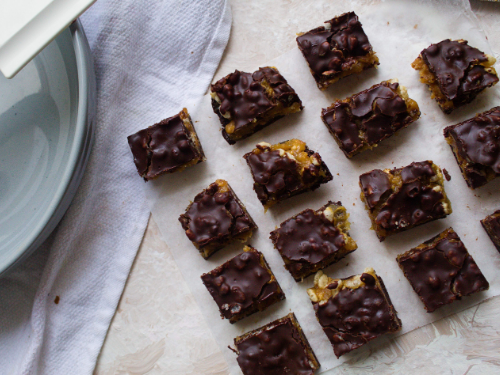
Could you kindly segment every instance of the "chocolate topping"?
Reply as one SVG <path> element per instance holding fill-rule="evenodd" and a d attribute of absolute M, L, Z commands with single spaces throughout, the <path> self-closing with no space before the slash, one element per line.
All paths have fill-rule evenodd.
<path fill-rule="evenodd" d="M 414 121 L 407 109 L 407 105 L 397 92 L 398 83 L 382 82 L 343 101 L 337 101 L 330 108 L 322 110 L 322 119 L 330 131 L 341 144 L 341 147 L 348 157 L 353 155 L 360 151 L 364 145 L 372 145 L 380 142 L 391 135 L 399 129 Z"/>
<path fill-rule="evenodd" d="M 263 301 L 279 292 L 279 288 L 278 284 L 275 280 L 271 281 L 271 275 L 269 271 L 261 265 L 261 254 L 255 250 L 243 252 L 209 273 L 202 275 L 202 280 L 205 285 L 218 305 L 222 315 L 229 320 L 234 316 L 242 313 L 247 309 L 258 302 Z"/>
<path fill-rule="evenodd" d="M 296 102 L 300 103 L 302 108 L 301 102 L 298 96 L 293 88 L 288 84 L 286 79 L 275 69 L 271 67 L 261 67 L 258 71 L 254 72 L 252 76 L 255 81 L 261 82 L 265 79 L 270 86 L 273 90 L 273 98 L 281 102 L 286 108 Z"/>
<path fill-rule="evenodd" d="M 359 347 L 371 340 L 385 333 L 397 331 L 400 327 L 399 322 L 393 311 L 392 307 L 387 301 L 382 290 L 376 284 L 375 278 L 371 275 L 365 273 L 360 276 L 365 284 L 355 289 L 343 288 L 332 298 L 325 303 L 314 303 L 314 308 L 320 323 L 333 346 L 335 354 L 338 357 Z"/>
<path fill-rule="evenodd" d="M 258 154 L 253 153 L 247 154 L 246 159 L 254 177 L 255 182 L 261 189 L 257 190 L 258 197 L 262 202 L 266 202 L 271 194 L 277 197 L 286 196 L 290 192 L 297 189 L 301 186 L 301 180 L 296 161 L 284 156 L 280 156 L 279 151 L 276 151 L 262 152 Z"/>
<path fill-rule="evenodd" d="M 452 127 L 446 129 L 446 131 L 452 134 L 462 155 L 469 161 L 492 169 L 494 173 L 500 174 L 500 107 L 496 107 L 491 110 Z"/>
<path fill-rule="evenodd" d="M 348 12 L 325 23 L 331 24 L 331 30 L 328 30 L 324 27 L 320 27 L 310 31 L 298 37 L 297 42 L 313 73 L 314 78 L 319 82 L 323 76 L 334 75 L 346 70 L 355 63 L 355 57 L 364 56 L 370 52 L 372 48 L 357 16 L 354 12 Z"/>
<path fill-rule="evenodd" d="M 289 319 L 271 323 L 271 328 L 265 328 L 260 333 L 251 335 L 242 340 L 236 344 L 238 352 L 237 361 L 244 375 L 266 375 L 277 374 L 314 375 L 314 369 L 311 365 L 299 332 Z"/>
<path fill-rule="evenodd" d="M 492 241 L 496 247 L 499 252 L 500 250 L 500 210 L 498 210 L 484 219 L 480 221 Z"/>
<path fill-rule="evenodd" d="M 322 117 L 329 130 L 334 133 L 341 144 L 343 149 L 349 153 L 350 153 L 360 148 L 363 144 L 363 140 L 360 138 L 358 126 L 350 114 L 349 108 L 349 104 L 340 102 L 335 102 L 332 107 L 322 110 Z"/>
<path fill-rule="evenodd" d="M 386 173 L 381 170 L 377 169 L 366 173 L 360 176 L 360 184 L 367 204 L 370 209 L 375 207 L 379 202 L 382 196 L 388 191 L 392 191 L 390 182 L 388 177 Z"/>
<path fill-rule="evenodd" d="M 189 138 L 189 134 L 179 114 L 178 114 L 148 128 L 128 137 L 128 141 L 134 157 L 134 161 L 140 175 L 146 180 L 154 178 L 161 174 L 172 170 L 189 162 L 199 155 Z"/>
<path fill-rule="evenodd" d="M 236 130 L 249 124 L 260 115 L 273 107 L 273 104 L 267 96 L 264 87 L 257 81 L 253 78 L 251 73 L 247 73 L 236 70 L 235 72 L 220 80 L 216 84 L 212 85 L 212 91 L 216 93 L 221 101 L 219 109 L 223 116 L 228 112 L 234 122 Z"/>
<path fill-rule="evenodd" d="M 294 217 L 282 223 L 280 227 L 272 237 L 276 236 L 275 245 L 283 257 L 295 261 L 288 265 L 292 274 L 299 271 L 306 264 L 315 264 L 320 263 L 343 247 L 345 244 L 344 237 L 340 230 L 329 220 L 321 213 L 317 213 L 311 209 L 307 209 Z"/>
<path fill-rule="evenodd" d="M 488 289 L 489 285 L 456 233 L 450 228 L 426 243 L 422 249 L 416 248 L 398 258 L 398 262 L 412 286 L 423 302 L 427 311 L 431 312 L 442 306 L 462 297 L 483 290 Z"/>
<path fill-rule="evenodd" d="M 443 217 L 445 214 L 442 202 L 443 196 L 442 192 L 433 190 L 432 187 L 424 185 L 421 181 L 417 180 L 412 182 L 404 184 L 398 192 L 391 195 L 383 205 L 375 220 L 376 224 L 380 225 L 384 229 L 390 231 L 397 230 L 401 228 L 416 226 L 417 225 L 433 219 Z"/>
<path fill-rule="evenodd" d="M 189 206 L 185 214 L 181 215 L 179 219 L 189 239 L 196 244 L 201 247 L 215 241 L 221 241 L 227 237 L 237 235 L 255 228 L 255 225 L 242 208 L 233 193 L 230 191 L 223 193 L 218 192 L 219 187 L 216 183 L 212 183 L 206 190 L 196 196 L 193 203 Z"/>
<path fill-rule="evenodd" d="M 409 165 L 405 167 L 401 170 L 401 178 L 403 183 L 408 183 L 415 180 L 425 178 L 430 178 L 436 175 L 432 167 L 432 162 L 428 161 L 422 162 L 413 162 Z"/>
<path fill-rule="evenodd" d="M 482 89 L 498 81 L 498 77 L 485 71 L 483 67 L 475 67 L 478 63 L 487 61 L 486 55 L 476 48 L 469 46 L 466 41 L 461 42 L 457 41 L 452 41 L 448 39 L 436 44 L 433 44 L 421 52 L 421 56 L 431 72 L 435 75 L 438 84 L 443 95 L 449 100 L 459 100 L 461 95 L 472 90 Z"/>

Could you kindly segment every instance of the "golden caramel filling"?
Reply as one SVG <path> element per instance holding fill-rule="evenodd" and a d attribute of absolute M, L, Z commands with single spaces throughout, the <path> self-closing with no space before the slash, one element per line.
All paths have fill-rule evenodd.
<path fill-rule="evenodd" d="M 329 277 L 321 271 L 318 271 L 314 277 L 314 286 L 308 289 L 307 292 L 312 302 L 324 303 L 338 294 L 342 290 L 347 288 L 353 290 L 365 285 L 365 284 L 361 279 L 361 275 L 355 275 L 345 279 L 334 279 Z M 369 267 L 364 269 L 363 273 L 369 274 L 375 278 L 377 287 L 382 289 L 378 278 L 373 268 Z"/>
<path fill-rule="evenodd" d="M 329 220 L 333 222 L 336 227 L 340 230 L 344 238 L 345 244 L 345 249 L 351 251 L 357 249 L 357 245 L 355 241 L 349 236 L 348 232 L 350 229 L 350 222 L 348 221 L 349 215 L 344 207 L 340 205 L 332 204 L 327 207 L 323 212 L 323 215 Z"/>
<path fill-rule="evenodd" d="M 404 100 L 407 108 L 408 113 L 409 113 L 413 120 L 417 120 L 420 116 L 420 111 L 417 102 L 409 97 L 406 87 L 401 85 L 398 85 L 397 90 L 396 90 L 398 95 Z M 388 81 L 392 83 L 399 81 L 396 79 L 392 80 Z"/>
<path fill-rule="evenodd" d="M 230 191 L 229 185 L 228 185 L 227 181 L 226 181 L 222 179 L 219 179 L 215 181 L 219 188 L 218 191 L 220 193 L 225 193 Z"/>

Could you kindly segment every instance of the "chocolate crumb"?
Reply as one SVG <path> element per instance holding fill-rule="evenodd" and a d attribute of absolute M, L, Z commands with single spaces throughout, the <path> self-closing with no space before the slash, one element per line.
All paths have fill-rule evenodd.
<path fill-rule="evenodd" d="M 443 169 L 443 173 L 447 181 L 450 181 L 451 179 L 451 177 L 448 171 L 444 168 Z"/>

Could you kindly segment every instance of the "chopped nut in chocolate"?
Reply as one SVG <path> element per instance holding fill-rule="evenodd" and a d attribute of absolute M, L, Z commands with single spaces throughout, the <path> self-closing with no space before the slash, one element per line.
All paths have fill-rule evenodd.
<path fill-rule="evenodd" d="M 254 180 L 254 189 L 259 199 L 266 209 L 292 196 L 308 191 L 314 190 L 324 183 L 333 179 L 332 175 L 318 153 L 310 150 L 304 142 L 296 139 L 273 145 L 265 142 L 258 143 L 254 150 L 244 155 Z"/>
<path fill-rule="evenodd" d="M 380 241 L 384 240 L 387 236 L 404 231 L 427 222 L 441 218 L 452 213 L 451 205 L 445 193 L 443 175 L 440 168 L 431 161 L 415 162 L 403 168 L 379 170 L 379 169 L 360 175 L 361 198 L 364 202 L 372 222 L 372 227 L 375 231 Z"/>
<path fill-rule="evenodd" d="M 266 261 L 263 254 L 249 246 L 244 246 L 244 252 L 236 256 L 210 272 L 202 275 L 201 278 L 203 282 L 219 307 L 222 318 L 229 319 L 230 323 L 234 323 L 258 311 L 262 311 L 271 305 L 285 298 L 284 294 Z"/>
<path fill-rule="evenodd" d="M 500 176 L 500 107 L 495 107 L 488 111 L 476 115 L 475 117 L 455 125 L 445 128 L 444 135 L 453 152 L 468 186 L 472 189 L 480 187 L 492 180 Z"/>
<path fill-rule="evenodd" d="M 314 279 L 314 287 L 307 290 L 319 322 L 332 345 L 337 358 L 349 352 L 386 333 L 393 333 L 399 331 L 402 325 L 399 319 L 382 280 L 372 268 L 366 268 L 362 274 L 343 279 L 332 279 L 319 270 Z"/>
<path fill-rule="evenodd" d="M 400 86 L 397 80 L 390 80 L 375 85 L 370 88 L 343 100 L 338 100 L 326 109 L 322 109 L 322 119 L 343 152 L 349 158 L 367 149 L 371 149 L 400 129 L 405 128 L 420 117 L 420 111 L 418 105 L 414 100 L 410 99 L 404 86 Z"/>
<path fill-rule="evenodd" d="M 457 234 L 451 227 L 435 237 L 397 257 L 397 261 L 404 274 L 422 301 L 427 312 L 433 312 L 438 308 L 461 298 L 489 288 L 489 284 L 474 261 Z"/>
<path fill-rule="evenodd" d="M 481 223 L 491 240 L 500 253 L 500 210 L 497 210 L 492 214 L 486 217 L 485 219 L 481 220 Z"/>
<path fill-rule="evenodd" d="M 275 67 L 263 67 L 253 73 L 236 71 L 221 79 L 211 86 L 212 109 L 219 117 L 222 127 L 222 135 L 230 145 L 242 139 L 246 138 L 284 116 L 288 114 L 298 112 L 303 109 L 302 103 L 295 91 Z"/>
<path fill-rule="evenodd" d="M 216 251 L 220 249 L 236 239 L 245 242 L 252 236 L 253 232 L 257 227 L 245 208 L 229 185 L 225 180 L 218 180 L 206 189 L 197 195 L 192 203 L 187 207 L 186 212 L 178 218 L 189 239 L 195 246 L 206 260 Z"/>
<path fill-rule="evenodd" d="M 458 107 L 471 102 L 478 94 L 486 88 L 492 86 L 498 82 L 498 76 L 493 66 L 496 62 L 495 58 L 482 52 L 476 48 L 469 46 L 467 41 L 459 40 L 453 41 L 448 39 L 432 45 L 422 51 L 417 59 L 412 63 L 412 67 L 419 72 L 421 82 L 426 84 L 431 92 L 431 98 L 436 100 L 443 112 L 448 114 Z"/>
<path fill-rule="evenodd" d="M 129 136 L 128 141 L 138 173 L 146 181 L 153 179 L 163 174 L 181 171 L 189 166 L 197 164 L 206 160 L 205 156 L 187 109 L 185 107 L 180 113 Z"/>
<path fill-rule="evenodd" d="M 298 46 L 307 62 L 318 87 L 323 90 L 340 79 L 347 76 L 379 65 L 379 61 L 358 19 L 357 15 L 353 12 L 348 12 L 325 22 L 326 27 L 321 26 L 306 33 L 302 33 L 296 38 Z"/>
<path fill-rule="evenodd" d="M 286 268 L 292 275 L 296 281 L 301 281 L 306 277 L 338 261 L 357 248 L 357 244 L 349 235 L 350 225 L 345 207 L 339 202 L 334 203 L 330 201 L 318 210 L 307 209 L 285 221 L 275 230 L 271 233 L 270 237 L 283 259 Z"/>
<path fill-rule="evenodd" d="M 237 357 L 237 361 L 244 375 L 269 375 L 274 374 L 279 375 L 283 374 L 298 375 L 313 375 L 320 365 L 303 332 L 294 314 L 291 313 L 286 316 L 257 329 L 238 337 L 234 340 L 236 348 Z"/>

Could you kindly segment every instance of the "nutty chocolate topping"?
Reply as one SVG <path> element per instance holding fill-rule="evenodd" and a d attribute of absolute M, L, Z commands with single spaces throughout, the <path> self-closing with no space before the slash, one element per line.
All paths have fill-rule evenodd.
<path fill-rule="evenodd" d="M 266 95 L 264 87 L 257 81 L 253 78 L 251 73 L 247 73 L 236 70 L 235 72 L 222 79 L 212 86 L 212 90 L 216 93 L 220 100 L 221 104 L 219 109 L 222 115 L 229 113 L 235 125 L 235 129 L 241 128 L 255 120 L 258 116 L 274 106 Z"/>
<path fill-rule="evenodd" d="M 408 110 L 406 102 L 398 93 L 399 83 L 385 81 L 342 101 L 337 101 L 330 108 L 322 110 L 322 119 L 331 132 L 341 144 L 341 147 L 347 156 L 351 156 L 362 150 L 364 146 L 378 143 L 395 133 L 399 129 L 414 121 Z"/>
<path fill-rule="evenodd" d="M 405 183 L 398 192 L 391 195 L 383 205 L 375 220 L 376 223 L 386 230 L 396 230 L 400 228 L 417 225 L 436 218 L 445 216 L 444 208 L 442 204 L 443 195 L 441 191 L 435 191 L 432 187 L 424 185 L 421 181 L 416 180 L 409 183 Z"/>
<path fill-rule="evenodd" d="M 322 111 L 322 117 L 328 128 L 336 134 L 342 145 L 343 149 L 350 153 L 351 152 L 358 149 L 363 145 L 363 141 L 359 135 L 359 130 L 357 124 L 353 120 L 349 112 L 349 103 L 335 102 L 332 108 L 324 109 Z"/>
<path fill-rule="evenodd" d="M 137 168 L 139 175 L 142 176 L 146 174 L 149 166 L 151 152 L 149 148 L 150 136 L 147 129 L 144 129 L 134 134 L 127 137 L 128 142 L 134 157 L 134 162 Z"/>
<path fill-rule="evenodd" d="M 289 106 L 295 102 L 301 103 L 299 98 L 294 89 L 290 86 L 285 78 L 275 69 L 271 67 L 261 67 L 258 71 L 254 72 L 252 76 L 255 81 L 261 82 L 265 79 L 269 84 L 273 90 L 273 97 L 277 100 L 282 102 L 285 107 Z"/>
<path fill-rule="evenodd" d="M 481 223 L 484 228 L 492 241 L 496 247 L 499 252 L 500 250 L 500 210 L 498 210 L 492 214 L 486 217 L 485 219 L 481 220 Z"/>
<path fill-rule="evenodd" d="M 422 162 L 413 162 L 409 165 L 405 167 L 401 170 L 401 178 L 403 183 L 408 183 L 415 180 L 423 178 L 430 178 L 436 175 L 432 167 L 432 162 L 428 161 L 424 161 Z"/>
<path fill-rule="evenodd" d="M 392 191 L 390 182 L 388 177 L 386 173 L 379 169 L 375 169 L 360 176 L 360 184 L 368 206 L 371 209 L 375 207 L 379 202 L 381 197 L 388 191 Z"/>
<path fill-rule="evenodd" d="M 314 308 L 320 323 L 333 346 L 335 354 L 338 357 L 359 347 L 371 340 L 385 333 L 397 331 L 400 327 L 391 307 L 387 302 L 381 290 L 377 286 L 373 275 L 363 273 L 361 277 L 365 284 L 355 289 L 343 288 L 332 298 L 325 303 L 314 303 Z"/>
<path fill-rule="evenodd" d="M 399 257 L 398 261 L 406 276 L 423 302 L 427 311 L 431 312 L 442 306 L 462 297 L 483 290 L 488 289 L 489 285 L 456 233 L 450 228 L 426 243 L 421 249 L 417 248 Z"/>
<path fill-rule="evenodd" d="M 245 213 L 231 191 L 220 193 L 217 183 L 213 183 L 205 190 L 196 196 L 193 203 L 189 207 L 185 214 L 181 215 L 179 219 L 189 239 L 199 246 L 203 246 L 210 242 L 220 240 L 231 235 L 233 236 L 238 234 L 255 228 L 255 224 L 251 220 Z"/>
<path fill-rule="evenodd" d="M 261 264 L 261 254 L 254 250 L 243 252 L 211 272 L 201 276 L 203 282 L 211 294 L 218 305 L 224 317 L 228 319 L 240 313 L 258 301 L 264 300 L 278 291 L 278 285 L 276 281 L 271 281 L 271 276 L 267 270 Z"/>
<path fill-rule="evenodd" d="M 326 22 L 331 25 L 330 31 L 324 27 L 320 27 L 310 31 L 298 37 L 297 42 L 312 71 L 317 82 L 322 76 L 339 73 L 347 68 L 354 63 L 354 57 L 363 56 L 369 53 L 372 49 L 367 37 L 363 30 L 357 16 L 354 12 L 349 12 Z"/>
<path fill-rule="evenodd" d="M 289 319 L 281 321 L 272 324 L 272 328 L 263 329 L 260 333 L 253 335 L 247 337 L 236 344 L 238 352 L 237 361 L 245 375 L 291 374 L 298 375 L 313 375 L 315 370 L 311 365 L 299 332 Z"/>
<path fill-rule="evenodd" d="M 450 128 L 446 129 L 453 135 L 462 154 L 467 159 L 474 163 L 491 168 L 495 173 L 500 174 L 500 107 L 496 107 L 491 110 Z"/>
<path fill-rule="evenodd" d="M 247 154 L 246 159 L 254 177 L 256 184 L 256 191 L 260 200 L 265 203 L 271 194 L 277 197 L 285 196 L 291 192 L 297 189 L 301 186 L 301 178 L 298 170 L 298 166 L 296 161 L 285 156 L 280 156 L 280 152 L 276 150 L 274 151 L 264 152 L 257 154 L 253 153 Z M 261 189 L 257 189 L 258 185 Z"/>
<path fill-rule="evenodd" d="M 485 71 L 483 67 L 477 67 L 470 71 L 471 65 L 487 61 L 486 55 L 476 48 L 469 46 L 466 41 L 461 42 L 448 39 L 436 44 L 433 44 L 421 52 L 421 56 L 431 72 L 435 75 L 441 91 L 449 101 L 456 99 L 465 91 L 470 91 L 472 87 L 479 87 L 483 88 L 494 82 L 498 81 L 498 78 L 494 75 Z M 480 86 L 482 83 L 487 83 L 486 86 Z"/>
<path fill-rule="evenodd" d="M 141 176 L 147 180 L 154 178 L 163 173 L 183 165 L 194 159 L 198 155 L 190 141 L 187 129 L 185 127 L 183 121 L 178 114 L 162 121 L 127 138 L 134 157 L 134 161 Z"/>
<path fill-rule="evenodd" d="M 307 209 L 296 216 L 284 222 L 276 232 L 277 238 L 275 245 L 279 252 L 285 257 L 290 260 L 301 262 L 289 265 L 293 274 L 297 267 L 302 268 L 304 264 L 316 264 L 321 262 L 336 252 L 345 245 L 344 237 L 340 230 L 329 220 L 322 214 L 316 214 L 312 209 Z"/>

